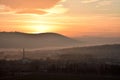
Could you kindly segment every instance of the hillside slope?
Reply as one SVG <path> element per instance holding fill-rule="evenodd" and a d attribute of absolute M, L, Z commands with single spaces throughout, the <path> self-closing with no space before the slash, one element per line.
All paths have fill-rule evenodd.
<path fill-rule="evenodd" d="M 77 44 L 78 42 L 75 40 L 71 38 L 64 36 L 60 34 L 54 33 L 48 33 L 34 34 L 30 34 L 15 32 L 1 32 L 0 35 L 0 48 L 42 48 L 46 47 L 44 48 L 49 47 L 60 47 L 73 46 Z"/>

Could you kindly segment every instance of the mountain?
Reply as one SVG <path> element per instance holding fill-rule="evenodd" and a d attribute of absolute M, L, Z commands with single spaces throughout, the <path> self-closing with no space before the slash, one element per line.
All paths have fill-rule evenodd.
<path fill-rule="evenodd" d="M 31 34 L 16 32 L 0 32 L 0 48 L 46 48 L 57 47 L 61 47 L 76 46 L 78 43 L 78 41 L 73 39 L 60 34 L 54 33 L 45 33 L 35 34 Z"/>

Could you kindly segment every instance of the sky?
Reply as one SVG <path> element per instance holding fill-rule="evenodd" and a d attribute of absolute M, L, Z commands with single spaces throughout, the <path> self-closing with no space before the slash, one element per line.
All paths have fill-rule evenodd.
<path fill-rule="evenodd" d="M 13 32 L 17 31 L 18 32 L 31 33 L 35 34 L 35 33 L 54 32 L 66 35 L 67 36 L 77 37 L 82 36 L 91 36 L 110 37 L 120 37 L 120 4 L 120 0 L 0 0 L 0 31 L 3 32 L 3 31 L 8 32 Z"/>

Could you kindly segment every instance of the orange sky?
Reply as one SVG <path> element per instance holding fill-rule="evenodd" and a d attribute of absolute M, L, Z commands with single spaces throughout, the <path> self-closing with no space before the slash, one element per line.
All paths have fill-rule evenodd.
<path fill-rule="evenodd" d="M 120 37 L 120 7 L 120 1 L 118 0 L 35 0 L 1 0 L 0 3 L 0 31 L 5 31 L 9 32 L 14 31 L 29 33 L 34 33 L 51 32 L 55 32 L 63 34 L 69 36 L 74 36 L 72 37 L 81 36 L 102 36 L 106 37 L 107 36 Z"/>

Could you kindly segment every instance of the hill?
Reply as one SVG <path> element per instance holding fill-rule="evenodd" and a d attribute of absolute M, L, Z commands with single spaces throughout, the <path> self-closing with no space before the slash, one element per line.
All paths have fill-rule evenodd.
<path fill-rule="evenodd" d="M 73 61 L 78 62 L 89 62 L 102 63 L 100 62 L 105 63 L 116 63 L 120 64 L 120 44 L 114 44 L 112 45 L 108 45 L 94 46 L 82 47 L 70 48 L 58 50 L 57 52 L 59 52 L 58 58 L 61 60 Z"/>
<path fill-rule="evenodd" d="M 60 34 L 54 33 L 49 33 L 33 34 L 29 34 L 17 32 L 0 32 L 0 48 L 44 48 L 51 47 L 49 48 L 54 47 L 60 47 L 75 46 L 77 44 L 79 43 L 77 41 L 73 39 Z"/>

